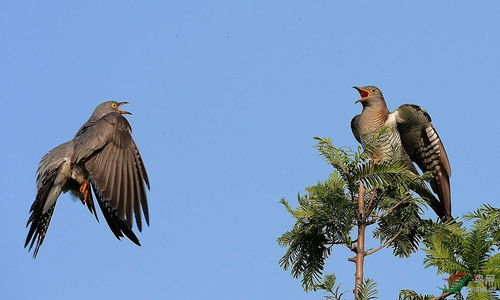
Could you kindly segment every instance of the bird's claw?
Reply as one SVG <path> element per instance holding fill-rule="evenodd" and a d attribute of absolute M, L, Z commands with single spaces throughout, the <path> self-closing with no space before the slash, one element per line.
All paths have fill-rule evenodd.
<path fill-rule="evenodd" d="M 79 189 L 79 190 L 82 194 L 83 195 L 82 202 L 84 204 L 88 203 L 88 199 L 89 195 L 88 186 L 89 182 L 88 180 L 84 180 Z"/>

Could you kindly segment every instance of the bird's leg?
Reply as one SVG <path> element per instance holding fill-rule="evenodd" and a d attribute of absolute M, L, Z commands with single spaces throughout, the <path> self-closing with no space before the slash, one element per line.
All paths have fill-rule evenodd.
<path fill-rule="evenodd" d="M 89 192 L 88 188 L 89 182 L 87 179 L 84 179 L 79 189 L 79 190 L 82 194 L 83 195 L 83 199 L 82 200 L 83 204 L 88 203 L 87 201 L 89 200 Z"/>

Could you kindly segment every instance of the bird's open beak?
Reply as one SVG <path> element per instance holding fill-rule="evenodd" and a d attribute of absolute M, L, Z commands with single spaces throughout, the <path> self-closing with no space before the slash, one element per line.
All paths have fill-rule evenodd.
<path fill-rule="evenodd" d="M 370 94 L 369 92 L 358 87 L 354 86 L 353 88 L 357 90 L 360 94 L 361 98 L 355 101 L 355 103 L 362 102 L 366 101 L 366 97 L 370 96 Z"/>
<path fill-rule="evenodd" d="M 121 114 L 128 114 L 132 115 L 133 114 L 127 111 L 124 111 L 119 109 L 118 112 Z M 126 102 L 120 102 L 118 103 L 118 107 L 120 107 L 122 105 L 128 104 L 128 102 L 124 101 Z"/>

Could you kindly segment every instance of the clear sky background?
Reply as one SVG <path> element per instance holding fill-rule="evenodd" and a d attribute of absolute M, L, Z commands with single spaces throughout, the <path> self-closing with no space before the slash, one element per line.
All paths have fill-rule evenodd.
<path fill-rule="evenodd" d="M 313 147 L 313 136 L 330 136 L 338 146 L 357 146 L 348 122 L 361 111 L 353 85 L 379 85 L 391 110 L 404 103 L 419 104 L 429 112 L 448 152 L 452 167 L 453 215 L 460 215 L 486 202 L 498 206 L 499 166 L 500 1 L 492 1 L 305 1 L 191 1 L 0 1 L 0 131 L 2 143 L 0 150 L 0 202 L 2 238 L 0 261 L 0 289 L 3 299 L 322 299 L 322 293 L 303 293 L 300 282 L 278 267 L 278 260 L 284 252 L 275 239 L 293 225 L 293 219 L 278 202 L 283 196 L 296 206 L 296 195 L 306 187 L 326 178 L 331 171 Z M 102 218 L 98 224 L 86 208 L 66 194 L 60 198 L 45 241 L 36 260 L 23 248 L 28 211 L 35 195 L 35 172 L 41 156 L 58 144 L 71 139 L 99 103 L 111 99 L 131 102 L 126 108 L 135 114 L 128 117 L 151 179 L 150 206 L 151 226 L 137 235 L 144 246 L 138 247 L 128 240 L 116 241 Z M 421 252 L 408 259 L 393 258 L 389 249 L 367 258 L 365 275 L 378 281 L 381 299 L 395 299 L 399 289 L 410 288 L 423 293 L 437 293 L 445 276 L 423 268 Z M 334 250 L 325 272 L 334 272 L 346 290 L 352 290 L 354 265 L 346 261 L 350 253 L 339 248 Z"/>

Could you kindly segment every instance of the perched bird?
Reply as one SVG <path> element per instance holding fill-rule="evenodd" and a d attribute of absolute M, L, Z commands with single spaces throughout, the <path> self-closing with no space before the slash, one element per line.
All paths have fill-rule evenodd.
<path fill-rule="evenodd" d="M 27 226 L 30 226 L 24 248 L 29 244 L 29 251 L 36 244 L 33 257 L 37 256 L 39 249 L 43 242 L 58 198 L 60 194 L 69 191 L 74 195 L 80 198 L 82 202 L 97 219 L 93 198 L 91 190 L 95 196 L 106 221 L 114 235 L 119 239 L 125 235 L 136 244 L 140 246 L 140 242 L 132 230 L 134 216 L 137 228 L 142 232 L 141 210 L 149 226 L 149 217 L 146 190 L 149 186 L 148 176 L 138 149 L 131 135 L 131 126 L 123 114 L 132 114 L 128 112 L 120 110 L 120 106 L 128 102 L 107 101 L 97 106 L 89 119 L 78 131 L 73 139 L 56 147 L 43 156 L 37 171 L 37 192 L 35 200 L 31 207 Z"/>
<path fill-rule="evenodd" d="M 361 103 L 363 107 L 362 113 L 354 117 L 351 122 L 351 128 L 356 139 L 365 148 L 370 147 L 371 159 L 376 162 L 391 158 L 400 160 L 416 174 L 418 173 L 412 161 L 416 163 L 423 172 L 431 171 L 433 176 L 430 182 L 431 188 L 437 195 L 439 200 L 424 186 L 415 191 L 427 200 L 431 207 L 441 219 L 451 219 L 451 205 L 450 182 L 451 170 L 449 161 L 443 144 L 431 122 L 431 118 L 427 112 L 419 106 L 411 104 L 400 105 L 392 114 L 387 107 L 382 93 L 376 86 L 365 86 L 363 87 L 353 87 L 359 92 L 361 97 L 355 103 Z"/>

